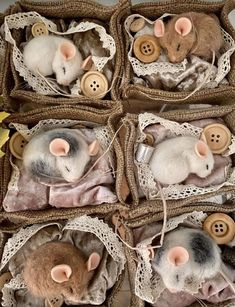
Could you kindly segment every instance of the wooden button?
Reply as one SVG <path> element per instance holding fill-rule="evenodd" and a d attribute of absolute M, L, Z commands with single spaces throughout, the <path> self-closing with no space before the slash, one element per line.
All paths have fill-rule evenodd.
<path fill-rule="evenodd" d="M 231 132 L 225 125 L 217 123 L 216 124 L 212 124 L 205 127 L 203 131 L 203 136 L 212 152 L 213 153 L 217 154 L 221 154 L 225 152 L 231 143 Z"/>
<path fill-rule="evenodd" d="M 144 143 L 150 146 L 153 146 L 155 141 L 153 135 L 149 133 L 146 134 L 146 140 L 145 138 Z"/>
<path fill-rule="evenodd" d="M 217 244 L 226 244 L 230 242 L 234 239 L 235 233 L 235 223 L 231 217 L 226 214 L 220 213 L 214 213 L 207 217 L 203 225 L 203 229 L 214 239 Z"/>
<path fill-rule="evenodd" d="M 62 306 L 64 301 L 62 297 L 60 296 L 56 297 L 50 299 L 46 299 L 45 302 L 45 307 L 60 307 Z"/>
<path fill-rule="evenodd" d="M 9 283 L 12 277 L 11 273 L 9 272 L 5 272 L 7 273 L 3 273 L 0 277 L 0 290 L 1 292 L 5 284 Z"/>
<path fill-rule="evenodd" d="M 106 77 L 101 73 L 97 71 L 90 71 L 86 73 L 82 76 L 81 83 L 81 89 L 84 95 L 91 98 L 95 98 L 99 99 L 103 98 L 106 94 L 108 90 L 108 82 Z"/>
<path fill-rule="evenodd" d="M 33 36 L 35 37 L 43 35 L 48 35 L 49 33 L 49 32 L 46 26 L 43 22 L 37 22 L 39 23 L 35 23 L 32 27 L 31 31 Z"/>
<path fill-rule="evenodd" d="M 131 32 L 135 32 L 135 33 L 141 30 L 145 25 L 145 21 L 144 19 L 140 17 L 140 18 L 135 19 L 131 24 L 130 26 L 130 30 Z"/>
<path fill-rule="evenodd" d="M 17 133 L 14 133 L 10 140 L 9 144 L 10 150 L 13 156 L 17 158 L 22 160 L 23 154 L 24 149 L 27 143 L 27 142 L 19 132 L 15 132 Z"/>
<path fill-rule="evenodd" d="M 137 38 L 134 43 L 133 50 L 136 57 L 137 58 L 141 61 L 145 63 L 150 63 L 155 61 L 159 58 L 160 54 L 160 47 L 157 38 L 153 36 L 149 35 L 144 35 Z"/>

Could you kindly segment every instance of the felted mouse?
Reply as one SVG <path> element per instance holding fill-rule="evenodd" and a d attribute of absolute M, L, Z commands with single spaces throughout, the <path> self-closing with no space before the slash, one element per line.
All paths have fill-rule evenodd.
<path fill-rule="evenodd" d="M 192 173 L 202 178 L 206 177 L 212 172 L 214 165 L 214 160 L 213 155 L 210 150 L 206 143 L 192 136 L 181 136 L 169 139 L 168 139 L 156 145 L 153 153 L 149 163 L 150 168 L 156 181 L 162 184 L 167 184 L 165 185 L 181 183 Z"/>
<path fill-rule="evenodd" d="M 58 128 L 35 135 L 26 146 L 23 153 L 23 165 L 26 170 L 34 180 L 46 183 L 51 183 L 63 181 L 72 182 L 76 182 L 85 172 L 86 167 L 90 161 L 91 157 L 96 155 L 99 150 L 99 145 L 97 140 L 93 141 L 89 146 L 78 129 Z"/>
<path fill-rule="evenodd" d="M 218 53 L 222 45 L 222 36 L 218 19 L 215 15 L 211 14 L 209 15 L 204 13 L 188 12 L 190 13 L 185 13 L 175 16 L 166 24 L 160 19 L 156 20 L 154 27 L 155 36 L 159 38 L 159 42 L 162 48 L 166 50 L 170 62 L 175 63 L 181 62 L 190 54 L 198 56 L 208 60 L 212 59 L 213 52 Z"/>
<path fill-rule="evenodd" d="M 45 244 L 44 244 L 30 254 L 25 263 L 23 274 L 24 280 L 30 292 L 37 297 L 48 298 L 48 299 L 62 295 L 64 299 L 73 302 L 78 303 L 82 296 L 86 291 L 90 281 L 94 274 L 96 269 L 99 265 L 101 259 L 99 254 L 93 252 L 87 260 L 82 252 L 71 244 L 63 242 L 50 242 Z"/>
<path fill-rule="evenodd" d="M 43 35 L 32 38 L 32 40 L 28 42 L 24 48 L 23 53 L 24 63 L 27 67 L 31 71 L 36 74 L 39 72 L 44 76 L 49 76 L 54 73 L 56 77 L 57 82 L 62 85 L 67 86 L 73 81 L 79 77 L 82 73 L 82 58 L 81 54 L 77 48 L 72 41 L 62 37 L 49 35 Z"/>
<path fill-rule="evenodd" d="M 202 230 L 186 228 L 182 228 L 168 233 L 165 237 L 163 245 L 157 250 L 154 258 L 152 261 L 152 265 L 154 270 L 159 273 L 167 289 L 174 293 L 175 292 L 186 291 L 190 289 L 197 290 L 193 287 L 201 286 L 199 285 L 206 279 L 212 278 L 218 274 L 221 268 L 221 259 L 220 250 L 214 240 L 213 240 L 205 233 Z"/>

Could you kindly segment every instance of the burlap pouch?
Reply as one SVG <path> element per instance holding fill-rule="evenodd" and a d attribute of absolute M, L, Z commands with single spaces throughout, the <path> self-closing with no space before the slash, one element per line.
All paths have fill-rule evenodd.
<path fill-rule="evenodd" d="M 95 19 L 107 26 L 107 31 L 113 38 L 116 45 L 118 40 L 117 32 L 113 30 L 116 28 L 116 22 L 110 22 L 112 18 L 115 20 L 121 7 L 126 5 L 126 0 L 121 0 L 117 5 L 111 6 L 106 6 L 90 1 L 80 1 L 74 0 L 68 5 L 66 1 L 60 1 L 51 3 L 22 0 L 13 5 L 6 13 L 7 15 L 17 13 L 34 11 L 48 19 L 53 20 L 57 26 L 59 32 L 67 30 L 66 22 L 74 19 L 79 20 L 87 18 Z M 25 90 L 22 86 L 23 80 L 19 75 L 14 66 L 12 58 L 12 45 L 8 42 L 5 47 L 5 66 L 3 71 L 2 86 L 2 92 L 4 103 L 4 109 L 12 108 L 16 110 L 19 108 L 20 103 L 32 102 L 35 106 L 57 104 L 79 104 L 98 107 L 100 103 L 98 99 L 91 99 L 82 95 L 74 98 L 70 98 L 59 96 L 47 96 L 39 94 L 32 90 Z M 102 101 L 104 105 L 108 103 L 105 99 L 117 100 L 119 96 L 119 91 L 116 91 L 115 82 L 119 81 L 121 72 L 123 65 L 123 61 L 120 53 L 120 49 L 118 47 L 114 60 L 114 68 L 112 82 L 110 86 L 111 90 Z M 17 45 L 21 44 L 23 37 L 23 29 L 13 30 L 12 33 Z"/>
<path fill-rule="evenodd" d="M 2 126 L 7 128 L 11 122 L 33 126 L 43 119 L 64 119 L 77 120 L 99 124 L 108 125 L 109 132 L 113 137 L 113 151 L 115 156 L 115 186 L 116 184 L 115 192 L 120 203 L 107 205 L 107 204 L 69 209 L 51 209 L 40 211 L 26 211 L 11 213 L 4 212 L 3 208 L 1 208 L 0 218 L 1 222 L 1 228 L 7 230 L 13 229 L 17 226 L 13 224 L 21 225 L 25 224 L 38 223 L 42 221 L 47 221 L 53 219 L 59 219 L 70 218 L 76 215 L 80 214 L 106 213 L 114 210 L 127 208 L 124 203 L 127 194 L 118 187 L 122 186 L 124 170 L 124 160 L 121 148 L 116 136 L 114 136 L 114 132 L 111 123 L 117 116 L 121 114 L 122 107 L 118 104 L 115 109 L 107 105 L 105 109 L 94 109 L 90 107 L 86 107 L 82 109 L 72 106 L 49 107 L 20 114 L 18 113 L 13 114 L 5 119 Z M 10 162 L 10 155 L 9 142 L 7 142 L 2 149 L 5 154 L 1 160 L 0 158 L 0 167 L 1 171 L 0 180 L 1 191 L 0 198 L 1 205 L 7 192 L 8 184 L 10 181 L 12 168 Z M 116 161 L 117 156 L 118 161 Z"/>
<path fill-rule="evenodd" d="M 113 225 L 111 222 L 112 215 L 108 214 L 99 214 L 94 218 L 87 216 L 76 217 L 75 219 L 67 221 L 59 220 L 52 222 L 49 221 L 42 224 L 36 224 L 23 229 L 21 227 L 17 227 L 11 235 L 3 232 L 1 233 L 0 242 L 1 263 L 6 261 L 6 257 L 2 258 L 3 251 L 8 239 L 12 240 L 12 236 L 15 236 L 15 252 L 20 246 L 25 249 L 26 252 L 35 249 L 35 246 L 40 245 L 51 240 L 60 240 L 57 235 L 58 231 L 55 225 L 67 225 L 68 229 L 64 234 L 64 241 L 70 242 L 70 231 L 76 236 L 76 230 L 83 232 L 83 236 L 87 235 L 91 237 L 92 236 L 104 244 L 106 250 L 105 254 L 108 252 L 119 266 L 119 273 L 116 281 L 112 288 L 109 289 L 106 293 L 106 300 L 99 306 L 117 306 L 121 301 L 125 305 L 129 304 L 131 298 L 131 294 L 129 290 L 128 274 L 127 267 L 125 264 L 125 257 L 122 245 L 118 239 L 112 231 Z M 109 257 L 109 265 L 107 261 L 107 269 L 103 274 L 101 270 L 101 276 L 111 270 L 115 270 L 116 264 L 114 267 L 110 266 L 110 256 Z M 15 262 L 19 262 L 25 258 L 19 253 Z M 1 290 L 5 283 L 1 274 L 0 278 Z M 10 257 L 13 255 L 12 251 L 8 253 L 6 248 L 5 256 Z M 6 273 L 7 269 L 6 268 L 1 271 Z M 10 295 L 6 292 L 7 288 L 5 286 L 5 294 Z M 100 272 L 97 272 L 97 276 L 100 276 Z M 110 287 L 109 283 L 104 287 Z M 94 301 L 94 295 L 90 298 Z M 96 248 L 94 244 L 95 240 L 93 243 L 93 248 Z M 33 235 L 33 240 L 29 238 Z M 0 297 L 2 297 L 2 292 L 0 292 Z M 94 305 L 85 305 L 89 307 Z M 89 249 L 89 245 L 85 248 Z M 105 261 L 101 266 L 105 265 Z M 21 287 L 19 283 L 17 285 Z"/>
<path fill-rule="evenodd" d="M 163 214 L 162 209 L 151 210 L 158 205 L 155 201 L 148 201 L 144 204 L 141 204 L 139 208 L 134 208 L 129 211 L 121 212 L 117 223 L 116 224 L 120 235 L 124 241 L 132 247 L 136 247 L 136 238 L 138 242 L 138 234 L 133 235 L 137 228 L 148 225 L 155 222 L 159 222 L 163 220 Z M 149 286 L 146 274 L 145 275 L 147 269 L 144 264 L 138 268 L 137 267 L 139 262 L 138 253 L 124 244 L 128 268 L 132 291 L 135 294 L 132 299 L 133 304 L 130 306 L 137 307 L 152 306 L 142 298 L 149 293 Z M 195 219 L 204 213 L 203 212 L 209 214 L 219 212 L 227 214 L 235 211 L 235 205 L 230 203 L 226 203 L 218 207 L 218 204 L 202 202 L 198 203 L 194 202 L 194 203 L 185 205 L 181 207 L 176 205 L 167 207 L 167 221 L 172 218 L 176 218 L 181 215 L 189 215 L 193 213 Z M 206 305 L 212 307 L 230 307 L 234 306 L 235 302 L 233 299 L 228 301 L 214 304 L 206 302 Z M 202 305 L 198 302 L 191 304 L 190 307 L 199 307 Z M 140 270 L 145 271 L 144 276 L 139 275 Z M 141 234 L 145 234 L 145 230 L 143 230 Z"/>
<path fill-rule="evenodd" d="M 124 122 L 126 133 L 124 139 L 124 152 L 126 152 L 125 156 L 126 174 L 129 186 L 132 194 L 133 200 L 133 204 L 137 205 L 143 202 L 144 204 L 144 198 L 139 200 L 138 186 L 139 180 L 137 174 L 137 168 L 134 161 L 134 153 L 136 149 L 135 143 L 137 138 L 137 130 L 138 120 L 137 115 L 133 115 L 127 114 Z M 179 123 L 183 123 L 195 120 L 211 118 L 213 119 L 222 118 L 232 133 L 234 133 L 234 120 L 235 110 L 234 106 L 222 106 L 218 107 L 215 107 L 200 109 L 182 110 L 184 111 L 177 110 L 155 114 L 160 117 L 169 120 Z M 202 200 L 206 198 L 211 197 L 217 195 L 229 193 L 234 193 L 234 185 L 224 186 L 220 188 L 215 191 L 206 191 L 202 193 L 193 193 L 188 197 L 175 197 L 173 202 L 171 197 L 167 198 L 168 206 L 173 206 L 176 202 L 178 207 L 179 206 L 189 203 Z M 156 199 L 156 197 L 149 197 L 149 199 Z M 147 181 L 149 180 L 144 177 Z"/>
<path fill-rule="evenodd" d="M 123 96 L 125 109 L 131 112 L 134 110 L 139 110 L 145 108 L 155 107 L 163 102 L 167 104 L 171 103 L 175 104 L 198 103 L 203 100 L 203 102 L 217 103 L 222 101 L 227 104 L 232 102 L 235 93 L 234 89 L 235 83 L 235 70 L 234 72 L 235 55 L 231 55 L 231 69 L 228 75 L 226 76 L 229 82 L 229 85 L 222 85 L 216 88 L 199 90 L 187 99 L 183 100 L 191 92 L 174 92 L 148 88 L 142 85 L 131 84 L 133 70 L 127 56 L 129 49 L 129 38 L 127 34 L 125 36 L 125 54 L 126 66 L 123 84 Z M 192 11 L 210 13 L 215 13 L 220 18 L 221 26 L 235 39 L 235 31 L 229 20 L 228 15 L 235 7 L 235 2 L 232 0 L 217 2 L 192 1 L 188 0 L 182 2 L 174 1 L 163 3 L 144 3 L 132 5 L 128 8 L 124 8 L 119 14 L 122 21 L 123 29 L 124 33 L 124 21 L 130 14 L 139 14 L 152 20 L 155 20 L 165 13 L 176 14 Z M 144 99 L 144 106 L 141 100 Z"/>

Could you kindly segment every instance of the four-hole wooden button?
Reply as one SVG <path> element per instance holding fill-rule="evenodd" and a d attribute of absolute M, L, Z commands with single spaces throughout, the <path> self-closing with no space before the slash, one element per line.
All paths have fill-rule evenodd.
<path fill-rule="evenodd" d="M 108 89 L 108 82 L 106 77 L 101 73 L 97 71 L 90 71 L 86 73 L 82 76 L 81 83 L 81 89 L 84 95 L 91 98 L 95 98 L 100 99 L 104 97 L 107 93 Z"/>
<path fill-rule="evenodd" d="M 18 159 L 23 159 L 23 152 L 25 147 L 27 143 L 27 142 L 19 132 L 15 132 L 17 133 L 14 133 L 10 140 L 9 144 L 10 150 L 13 156 Z"/>
<path fill-rule="evenodd" d="M 43 22 L 37 22 L 39 23 L 35 23 L 32 27 L 31 31 L 33 36 L 35 37 L 43 35 L 48 35 L 49 33 L 49 32 L 46 26 Z"/>
<path fill-rule="evenodd" d="M 224 125 L 222 124 L 216 123 L 206 126 L 203 130 L 203 137 L 205 137 L 207 143 L 212 152 L 213 153 L 217 154 L 221 154 L 225 152 L 231 143 L 231 133 L 229 129 Z"/>
<path fill-rule="evenodd" d="M 226 214 L 220 213 L 214 213 L 207 217 L 203 225 L 203 229 L 214 239 L 217 244 L 226 244 L 230 242 L 234 239 L 235 235 L 235 223 L 231 217 Z"/>
<path fill-rule="evenodd" d="M 136 57 L 137 58 L 141 61 L 145 63 L 150 63 L 155 61 L 159 58 L 160 54 L 160 47 L 158 41 L 156 37 L 151 35 L 145 35 L 138 37 L 134 42 L 133 50 Z"/>

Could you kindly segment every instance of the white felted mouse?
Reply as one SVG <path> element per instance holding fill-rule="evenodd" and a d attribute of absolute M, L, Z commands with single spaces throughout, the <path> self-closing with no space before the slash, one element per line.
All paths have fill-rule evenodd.
<path fill-rule="evenodd" d="M 43 132 L 33 137 L 26 146 L 23 153 L 23 165 L 27 172 L 37 181 L 48 183 L 52 183 L 60 181 L 75 182 L 82 177 L 89 162 L 90 162 L 91 156 L 95 156 L 98 152 L 100 147 L 97 140 L 93 141 L 89 146 L 77 129 L 59 128 L 44 132 Z"/>
<path fill-rule="evenodd" d="M 183 182 L 191 173 L 195 174 L 200 177 L 203 178 L 207 177 L 212 172 L 214 165 L 214 160 L 213 155 L 210 150 L 206 143 L 203 142 L 203 141 L 191 136 L 181 136 L 165 140 L 157 145 L 150 160 L 149 165 L 156 181 L 163 184 L 175 184 Z"/>
<path fill-rule="evenodd" d="M 25 45 L 23 53 L 24 63 L 27 67 L 30 70 L 37 75 L 38 72 L 44 76 L 49 76 L 55 73 L 57 82 L 62 85 L 67 86 L 73 81 L 78 78 L 78 76 L 82 74 L 82 58 L 81 54 L 71 40 L 61 37 L 49 35 L 42 35 L 34 38 L 28 43 Z"/>

